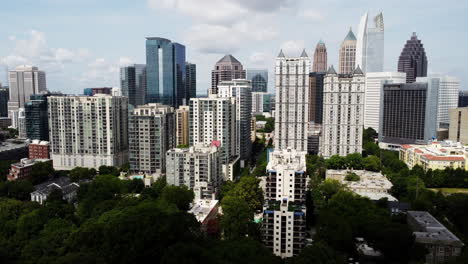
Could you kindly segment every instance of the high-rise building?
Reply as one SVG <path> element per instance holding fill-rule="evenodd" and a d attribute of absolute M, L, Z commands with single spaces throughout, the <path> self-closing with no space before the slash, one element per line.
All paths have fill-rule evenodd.
<path fill-rule="evenodd" d="M 305 246 L 306 224 L 306 209 L 305 204 L 307 187 L 306 162 L 306 156 L 307 152 L 299 152 L 289 148 L 287 149 L 270 153 L 267 171 L 265 192 L 265 204 L 263 214 L 262 237 L 266 247 L 272 250 L 274 254 L 283 258 L 295 256 L 299 254 L 300 250 Z"/>
<path fill-rule="evenodd" d="M 218 96 L 221 98 L 235 98 L 236 108 L 236 134 L 237 138 L 236 151 L 241 160 L 244 164 L 241 163 L 242 168 L 250 158 L 252 145 L 251 142 L 251 131 L 250 127 L 252 107 L 252 87 L 250 81 L 234 79 L 235 80 L 221 82 L 218 86 Z"/>
<path fill-rule="evenodd" d="M 9 88 L 3 87 L 2 88 L 0 83 L 0 117 L 8 117 L 8 110 L 9 92 Z"/>
<path fill-rule="evenodd" d="M 238 159 L 237 153 L 236 116 L 236 105 L 235 98 L 218 98 L 216 94 L 212 94 L 207 98 L 192 98 L 190 101 L 189 134 L 189 145 L 192 146 L 198 144 L 210 144 L 214 141 L 218 143 L 222 149 L 220 158 L 223 165 L 223 172 L 225 179 L 229 179 L 233 180 L 233 173 L 230 165 Z"/>
<path fill-rule="evenodd" d="M 176 148 L 172 149 L 167 152 L 166 165 L 167 170 L 166 177 L 167 184 L 178 186 L 184 185 L 193 190 L 195 195 L 195 200 L 202 199 L 210 199 L 219 192 L 219 189 L 223 181 L 223 177 L 221 172 L 220 149 L 214 144 L 199 144 L 186 148 Z"/>
<path fill-rule="evenodd" d="M 289 147 L 298 151 L 307 151 L 307 126 L 309 119 L 309 83 L 310 61 L 305 49 L 300 56 L 296 58 L 290 57 L 286 57 L 281 50 L 276 60 L 275 74 L 276 76 L 275 121 L 275 127 L 274 144 L 276 149 L 281 150 Z"/>
<path fill-rule="evenodd" d="M 355 36 L 351 28 L 350 29 L 347 35 L 342 43 L 340 47 L 339 56 L 339 73 L 342 74 L 352 74 L 356 67 L 356 49 L 357 41 Z"/>
<path fill-rule="evenodd" d="M 122 90 L 122 95 L 128 97 L 129 103 L 134 107 L 145 104 L 146 86 L 146 64 L 134 64 L 120 68 L 120 86 Z"/>
<path fill-rule="evenodd" d="M 417 77 L 427 77 L 427 71 L 428 63 L 426 55 L 425 50 L 421 41 L 417 37 L 416 33 L 414 31 L 411 39 L 407 41 L 403 49 L 399 58 L 398 65 L 398 72 L 406 72 L 407 83 L 415 82 Z"/>
<path fill-rule="evenodd" d="M 112 87 L 96 87 L 94 88 L 86 88 L 83 90 L 83 94 L 89 96 L 93 96 L 97 94 L 104 94 L 111 95 L 112 93 Z"/>
<path fill-rule="evenodd" d="M 437 129 L 449 127 L 449 109 L 456 108 L 458 107 L 458 100 L 460 85 L 459 80 L 456 78 L 448 76 L 431 76 L 429 77 L 420 77 L 416 78 L 416 83 L 432 83 L 429 85 L 435 86 L 438 92 L 437 100 Z"/>
<path fill-rule="evenodd" d="M 47 98 L 51 94 L 45 93 L 41 94 L 31 95 L 30 101 L 25 104 L 26 130 L 26 135 L 28 139 L 34 140 L 49 141 L 48 110 L 47 102 Z"/>
<path fill-rule="evenodd" d="M 354 70 L 353 74 L 340 75 L 336 73 L 332 65 L 324 79 L 324 98 L 322 132 L 322 138 L 320 139 L 321 147 L 320 154 L 325 157 L 336 155 L 345 156 L 352 153 L 362 153 L 362 140 L 364 120 L 365 77 L 359 67 Z"/>
<path fill-rule="evenodd" d="M 46 77 L 45 72 L 41 71 L 36 67 L 32 66 L 23 65 L 19 66 L 14 70 L 9 71 L 8 75 L 9 77 L 9 91 L 10 95 L 8 105 L 8 109 L 9 115 L 11 118 L 14 114 L 11 111 L 18 111 L 19 108 L 23 108 L 25 103 L 29 101 L 31 95 L 36 94 L 42 91 L 46 91 Z M 12 127 L 16 128 L 15 126 Z"/>
<path fill-rule="evenodd" d="M 313 70 L 313 72 L 326 72 L 327 70 L 327 51 L 325 43 L 321 40 L 317 43 L 314 53 Z"/>
<path fill-rule="evenodd" d="M 175 111 L 176 119 L 176 146 L 185 145 L 189 146 L 189 119 L 190 111 L 189 106 L 179 106 L 179 108 Z"/>
<path fill-rule="evenodd" d="M 355 59 L 355 63 L 356 63 L 355 67 L 358 66 L 365 72 L 366 66 L 367 56 L 367 52 L 368 28 L 367 30 L 368 24 L 368 12 L 367 12 L 361 17 L 357 34 L 356 48 Z"/>
<path fill-rule="evenodd" d="M 464 107 L 468 106 L 468 91 L 461 91 L 459 92 L 458 107 Z"/>
<path fill-rule="evenodd" d="M 216 63 L 212 72 L 212 79 L 211 92 L 208 92 L 213 94 L 217 93 L 217 87 L 220 82 L 225 81 L 230 81 L 234 79 L 246 79 L 246 72 L 243 68 L 242 64 L 234 57 L 229 54 L 222 58 Z"/>
<path fill-rule="evenodd" d="M 175 108 L 183 104 L 184 100 L 188 102 L 185 80 L 186 76 L 186 72 L 185 60 L 186 62 L 185 46 L 171 41 L 167 39 L 156 37 L 147 37 L 146 42 L 146 103 L 154 103 L 159 102 L 163 104 L 175 107 Z"/>
<path fill-rule="evenodd" d="M 381 110 L 379 130 L 379 142 L 394 145 L 421 143 L 427 143 L 428 141 L 436 138 L 437 126 L 437 98 L 438 94 L 437 87 L 429 83 L 412 83 L 408 84 L 404 83 L 396 84 L 384 84 L 381 99 Z"/>
<path fill-rule="evenodd" d="M 27 138 L 26 126 L 26 122 L 25 109 L 23 108 L 19 108 L 18 111 L 14 111 L 18 114 L 16 123 L 18 124 L 17 128 L 18 132 L 18 138 L 25 139 Z"/>
<path fill-rule="evenodd" d="M 316 124 L 322 124 L 323 112 L 323 90 L 324 78 L 326 74 L 325 72 L 313 72 L 309 74 L 309 121 L 313 122 Z"/>
<path fill-rule="evenodd" d="M 170 149 L 175 147 L 175 121 L 174 110 L 172 107 L 156 103 L 151 103 L 134 108 L 129 120 L 129 164 L 131 173 L 142 173 L 150 175 L 156 173 L 166 173 L 166 152 Z"/>
<path fill-rule="evenodd" d="M 128 99 L 125 97 L 116 97 L 102 94 L 98 94 L 93 96 L 50 96 L 47 98 L 48 102 L 49 124 L 49 133 L 51 148 L 51 157 L 55 169 L 60 170 L 69 170 L 77 167 L 85 167 L 98 169 L 102 165 L 120 167 L 128 161 Z"/>
<path fill-rule="evenodd" d="M 374 27 L 368 28 L 367 35 L 366 58 L 365 69 L 364 73 L 375 72 L 383 72 L 384 60 L 384 24 L 383 15 L 384 14 L 380 13 L 373 18 Z"/>
<path fill-rule="evenodd" d="M 464 145 L 468 144 L 468 107 L 461 107 L 459 108 L 449 109 L 450 122 L 449 131 L 449 140 L 456 142 L 460 142 Z"/>
<path fill-rule="evenodd" d="M 398 72 L 368 72 L 365 77 L 366 82 L 365 99 L 364 122 L 364 128 L 368 128 L 370 127 L 379 132 L 380 117 L 381 101 L 381 93 L 384 83 L 406 83 L 406 74 Z"/>
<path fill-rule="evenodd" d="M 266 93 L 268 89 L 268 70 L 266 69 L 247 69 L 247 80 L 251 81 L 252 88 L 252 92 L 264 92 Z"/>
<path fill-rule="evenodd" d="M 196 64 L 190 63 L 191 62 L 186 62 L 186 92 L 188 93 L 186 97 L 186 102 L 184 103 L 188 106 L 190 98 L 196 98 L 197 86 L 196 68 Z"/>
<path fill-rule="evenodd" d="M 266 109 L 269 107 L 265 107 L 267 102 L 269 98 L 269 96 L 267 93 L 263 92 L 252 92 L 252 115 L 262 115 L 266 110 L 267 112 L 270 110 Z"/>

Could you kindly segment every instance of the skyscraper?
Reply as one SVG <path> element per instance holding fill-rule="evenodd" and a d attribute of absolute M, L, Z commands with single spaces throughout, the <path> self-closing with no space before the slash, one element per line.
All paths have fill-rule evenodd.
<path fill-rule="evenodd" d="M 365 100 L 364 123 L 364 128 L 368 128 L 370 127 L 379 132 L 380 117 L 381 99 L 382 94 L 381 92 L 385 83 L 406 83 L 406 74 L 398 72 L 368 72 L 365 77 L 366 81 Z"/>
<path fill-rule="evenodd" d="M 171 106 L 162 105 L 158 103 L 152 103 L 136 107 L 133 111 L 129 123 L 129 156 L 130 172 L 135 173 L 143 173 L 147 174 L 162 173 L 166 173 L 166 152 L 170 149 L 175 147 L 175 121 L 174 110 Z"/>
<path fill-rule="evenodd" d="M 362 153 L 362 140 L 364 120 L 364 107 L 365 77 L 359 67 L 354 70 L 353 74 L 337 74 L 332 65 L 324 79 L 324 86 L 322 136 L 320 140 L 321 146 L 320 152 L 322 156 L 327 157 L 334 155 L 345 156 L 352 153 Z"/>
<path fill-rule="evenodd" d="M 246 79 L 246 72 L 243 68 L 242 64 L 234 57 L 229 54 L 222 58 L 216 63 L 212 72 L 212 82 L 211 89 L 213 94 L 217 93 L 217 87 L 220 82 L 225 81 L 230 81 L 234 79 Z"/>
<path fill-rule="evenodd" d="M 357 43 L 356 38 L 351 28 L 350 29 L 347 35 L 342 43 L 340 47 L 339 56 L 339 73 L 342 74 L 350 74 L 355 70 L 356 66 L 356 47 Z"/>
<path fill-rule="evenodd" d="M 327 70 L 327 50 L 325 44 L 321 39 L 317 44 L 316 49 L 315 47 L 313 66 L 313 72 L 326 72 Z"/>
<path fill-rule="evenodd" d="M 181 106 L 175 111 L 176 119 L 176 146 L 183 145 L 189 145 L 189 112 L 190 114 L 189 106 Z"/>
<path fill-rule="evenodd" d="M 0 117 L 8 117 L 8 110 L 9 92 L 9 88 L 3 87 L 2 88 L 0 83 Z"/>
<path fill-rule="evenodd" d="M 234 175 L 232 164 L 238 160 L 237 152 L 236 119 L 236 105 L 235 98 L 219 98 L 216 94 L 212 94 L 207 98 L 192 98 L 190 101 L 189 134 L 189 142 L 190 146 L 198 144 L 210 144 L 216 141 L 222 149 L 220 157 L 223 168 L 223 174 L 226 179 L 233 180 Z"/>
<path fill-rule="evenodd" d="M 373 72 L 383 72 L 384 58 L 384 24 L 383 15 L 384 14 L 380 13 L 373 18 L 374 27 L 368 28 L 367 37 L 366 56 L 366 60 L 364 73 Z"/>
<path fill-rule="evenodd" d="M 357 34 L 356 48 L 356 52 L 355 54 L 356 58 L 355 60 L 356 66 L 359 66 L 364 73 L 366 69 L 367 52 L 368 28 L 367 30 L 368 22 L 368 12 L 366 12 L 361 18 Z"/>
<path fill-rule="evenodd" d="M 427 77 L 427 71 L 428 63 L 426 55 L 425 50 L 421 41 L 417 37 L 416 33 L 414 31 L 411 39 L 407 41 L 403 49 L 399 58 L 398 65 L 398 72 L 406 72 L 407 83 L 411 83 L 415 81 L 417 77 Z"/>
<path fill-rule="evenodd" d="M 196 84 L 197 79 L 196 74 L 196 64 L 190 63 L 191 62 L 186 62 L 186 92 L 188 93 L 186 97 L 186 102 L 184 103 L 188 106 L 190 98 L 196 98 L 197 86 L 197 82 Z"/>
<path fill-rule="evenodd" d="M 8 105 L 9 116 L 13 116 L 12 115 L 11 111 L 16 111 L 20 108 L 23 108 L 25 103 L 30 100 L 30 96 L 46 90 L 46 77 L 45 72 L 39 71 L 37 67 L 25 65 L 19 66 L 14 70 L 9 71 L 9 87 L 10 97 Z"/>
<path fill-rule="evenodd" d="M 167 39 L 155 37 L 148 37 L 146 40 L 146 97 L 145 99 L 146 103 L 153 103 L 158 102 L 175 107 L 182 105 L 188 94 L 186 90 L 185 80 L 186 76 L 186 68 L 185 63 L 186 59 L 185 54 L 185 46 L 171 41 Z"/>
<path fill-rule="evenodd" d="M 250 127 L 252 107 L 252 87 L 250 81 L 246 80 L 241 80 L 233 79 L 235 80 L 221 82 L 218 86 L 218 95 L 220 98 L 229 97 L 235 98 L 236 106 L 236 128 L 237 142 L 236 146 L 237 150 L 237 154 L 243 162 L 241 165 L 242 167 L 250 158 L 252 145 L 251 138 L 251 132 Z"/>
<path fill-rule="evenodd" d="M 247 80 L 251 81 L 252 88 L 252 92 L 267 92 L 268 88 L 268 70 L 266 69 L 258 70 L 260 69 L 247 69 Z"/>
<path fill-rule="evenodd" d="M 102 94 L 98 94 L 93 96 L 50 96 L 47 98 L 48 102 L 50 147 L 51 157 L 55 169 L 60 170 L 70 170 L 78 166 L 98 169 L 102 165 L 119 167 L 128 162 L 128 101 L 126 97 L 116 97 Z"/>
<path fill-rule="evenodd" d="M 327 73 L 321 72 L 313 72 L 309 74 L 309 120 L 317 124 L 322 124 L 323 112 L 323 92 L 324 78 Z"/>
<path fill-rule="evenodd" d="M 459 92 L 458 107 L 464 107 L 468 106 L 468 91 L 461 91 Z"/>
<path fill-rule="evenodd" d="M 407 84 L 405 83 L 401 84 L 384 84 L 383 93 L 381 97 L 381 109 L 379 138 L 379 142 L 394 145 L 421 143 L 427 144 L 428 141 L 436 138 L 437 124 L 437 98 L 438 94 L 437 87 L 427 83 L 415 83 Z"/>
<path fill-rule="evenodd" d="M 291 57 L 286 57 L 281 50 L 276 60 L 275 74 L 276 78 L 275 127 L 274 144 L 276 149 L 281 150 L 289 147 L 298 151 L 307 151 L 307 126 L 309 119 L 309 83 L 310 61 L 305 49 L 300 56 L 295 58 Z"/>
<path fill-rule="evenodd" d="M 449 128 L 449 109 L 456 108 L 458 107 L 458 99 L 460 86 L 460 82 L 457 78 L 449 76 L 431 76 L 429 77 L 420 77 L 416 78 L 416 83 L 428 83 L 432 86 L 435 86 L 438 92 L 437 103 L 437 129 L 442 128 Z"/>
<path fill-rule="evenodd" d="M 127 66 L 120 68 L 120 86 L 122 90 L 122 95 L 128 97 L 129 103 L 135 107 L 141 105 L 145 104 L 146 88 L 146 65 L 142 64 L 135 64 Z"/>
<path fill-rule="evenodd" d="M 51 94 L 45 93 L 43 94 L 30 95 L 30 101 L 25 104 L 26 130 L 26 135 L 28 139 L 34 140 L 49 141 L 48 112 L 47 102 L 47 98 Z"/>

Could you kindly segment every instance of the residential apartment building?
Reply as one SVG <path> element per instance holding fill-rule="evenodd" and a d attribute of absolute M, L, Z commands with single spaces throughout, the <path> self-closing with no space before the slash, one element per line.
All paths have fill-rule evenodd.
<path fill-rule="evenodd" d="M 204 199 L 211 199 L 218 194 L 220 187 L 224 180 L 222 172 L 221 159 L 221 152 L 219 148 L 216 144 L 197 144 L 188 148 L 175 148 L 167 151 L 166 158 L 166 179 L 168 184 L 178 186 L 184 185 L 194 191 L 195 195 L 195 200 Z"/>
<path fill-rule="evenodd" d="M 181 106 L 175 111 L 176 123 L 176 146 L 183 145 L 189 145 L 189 117 L 190 113 L 189 106 Z"/>
<path fill-rule="evenodd" d="M 300 57 L 286 57 L 281 50 L 276 60 L 275 73 L 276 94 L 275 101 L 275 127 L 274 144 L 276 149 L 282 149 L 291 148 L 300 151 L 307 151 L 307 127 L 309 120 L 309 74 L 311 67 L 310 59 L 304 49 Z"/>
<path fill-rule="evenodd" d="M 29 156 L 27 157 L 30 159 L 49 159 L 50 157 L 50 144 L 48 141 L 32 140 L 28 147 Z"/>
<path fill-rule="evenodd" d="M 450 117 L 449 126 L 449 140 L 456 142 L 460 142 L 464 145 L 468 145 L 468 107 L 461 107 L 459 108 L 449 109 L 449 119 Z"/>
<path fill-rule="evenodd" d="M 102 165 L 119 167 L 128 162 L 128 99 L 125 97 L 118 97 L 102 94 L 97 94 L 93 96 L 48 96 L 49 134 L 51 150 L 51 159 L 53 159 L 54 168 L 58 170 L 70 170 L 76 167 L 85 167 L 98 169 Z"/>
<path fill-rule="evenodd" d="M 299 254 L 300 250 L 305 246 L 306 222 L 306 210 L 305 206 L 307 185 L 306 164 L 306 152 L 289 149 L 279 150 L 270 153 L 267 168 L 267 173 L 264 193 L 265 202 L 263 214 L 262 235 L 266 247 L 272 250 L 274 254 L 283 258 L 290 257 Z"/>
<path fill-rule="evenodd" d="M 32 159 L 24 158 L 19 161 L 19 162 L 11 164 L 11 167 L 8 175 L 7 176 L 7 180 L 10 181 L 29 179 L 32 177 L 31 173 L 34 167 L 33 166 L 38 163 L 41 162 L 53 162 L 49 159 Z"/>
<path fill-rule="evenodd" d="M 156 103 L 151 103 L 139 106 L 134 109 L 130 117 L 129 126 L 129 155 L 130 173 L 145 174 L 150 175 L 156 173 L 165 173 L 166 169 L 166 152 L 175 147 L 176 139 L 175 115 L 172 107 Z"/>
<path fill-rule="evenodd" d="M 364 128 L 368 128 L 370 127 L 379 132 L 381 102 L 382 90 L 385 83 L 406 83 L 406 73 L 394 72 L 368 72 L 365 76 L 366 83 L 365 84 L 365 99 L 364 124 Z"/>
<path fill-rule="evenodd" d="M 446 141 L 440 142 L 432 142 L 426 145 L 412 145 L 408 144 L 402 145 L 399 151 L 400 160 L 406 163 L 410 169 L 417 165 L 426 170 L 443 170 L 447 168 L 468 170 L 468 147 L 464 146 L 458 142 Z"/>
<path fill-rule="evenodd" d="M 250 160 L 252 148 L 250 124 L 252 115 L 252 90 L 251 81 L 235 79 L 233 80 L 220 82 L 218 86 L 218 97 L 223 98 L 234 98 L 236 106 L 236 136 L 237 136 L 236 152 L 240 159 L 242 168 Z"/>
<path fill-rule="evenodd" d="M 364 120 L 365 81 L 365 77 L 359 67 L 354 70 L 353 74 L 337 74 L 332 65 L 324 79 L 324 96 L 322 132 L 320 154 L 325 157 L 329 157 L 335 155 L 345 156 L 351 153 L 362 153 L 362 140 Z"/>

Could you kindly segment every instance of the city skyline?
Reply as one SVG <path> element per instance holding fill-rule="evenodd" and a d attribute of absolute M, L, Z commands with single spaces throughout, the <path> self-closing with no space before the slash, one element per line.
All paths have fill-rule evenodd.
<path fill-rule="evenodd" d="M 6 19 L 27 15 L 33 23 L 13 23 L 8 27 L 0 29 L 0 61 L 0 82 L 5 83 L 4 63 L 11 69 L 20 64 L 30 63 L 47 72 L 49 90 L 70 93 L 79 93 L 84 87 L 99 86 L 119 86 L 119 67 L 132 63 L 145 63 L 144 41 L 146 36 L 158 36 L 167 38 L 187 46 L 187 60 L 199 65 L 197 71 L 197 94 L 204 94 L 210 85 L 210 73 L 212 66 L 220 56 L 231 53 L 243 63 L 245 68 L 268 68 L 270 76 L 273 72 L 274 58 L 280 48 L 292 56 L 298 56 L 304 47 L 308 54 L 312 54 L 317 42 L 321 39 L 327 44 L 329 63 L 337 66 L 339 44 L 349 28 L 358 29 L 359 17 L 367 11 L 371 14 L 384 13 L 385 21 L 385 58 L 384 71 L 396 71 L 398 57 L 402 47 L 414 30 L 423 41 L 430 61 L 428 74 L 439 73 L 459 77 L 461 81 L 461 89 L 465 91 L 468 69 L 463 69 L 466 57 L 457 43 L 462 42 L 468 37 L 460 27 L 464 24 L 462 8 L 449 5 L 435 8 L 438 2 L 409 3 L 401 10 L 393 7 L 388 3 L 376 4 L 366 0 L 356 6 L 342 1 L 322 2 L 311 5 L 303 1 L 278 1 L 273 2 L 257 1 L 249 2 L 223 0 L 219 5 L 219 15 L 211 12 L 194 12 L 200 8 L 209 5 L 211 0 L 202 0 L 198 6 L 190 0 L 183 7 L 166 0 L 159 6 L 157 1 L 142 1 L 130 6 L 122 1 L 114 1 L 111 11 L 91 1 L 69 1 L 62 3 L 51 1 L 47 8 L 31 4 L 19 15 L 16 11 L 23 1 L 5 3 L 0 12 Z M 60 15 L 64 22 L 58 25 L 48 18 L 50 11 Z M 435 26 L 425 21 L 425 17 L 432 15 L 442 17 Z M 318 29 L 305 35 L 302 31 L 312 26 Z M 155 28 L 146 24 L 163 23 L 168 26 Z M 132 29 L 125 38 L 120 33 L 128 28 Z M 86 13 L 87 19 L 78 19 L 81 12 Z M 269 81 L 269 92 L 273 92 L 272 80 Z M 441 43 L 439 39 L 451 39 L 454 41 Z M 277 22 L 271 23 L 273 15 L 279 18 Z M 235 17 L 247 18 L 240 22 Z M 88 13 L 91 4 L 94 10 Z M 64 26 L 74 30 L 63 30 Z M 43 12 L 32 12 L 38 9 Z M 146 19 L 153 23 L 145 23 Z M 292 22 L 299 26 L 293 27 Z"/>

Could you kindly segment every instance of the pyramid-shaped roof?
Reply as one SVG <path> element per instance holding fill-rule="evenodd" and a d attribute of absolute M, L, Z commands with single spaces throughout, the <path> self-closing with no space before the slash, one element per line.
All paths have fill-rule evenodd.
<path fill-rule="evenodd" d="M 277 57 L 285 57 L 284 53 L 283 52 L 281 48 L 280 52 Z"/>
<path fill-rule="evenodd" d="M 308 57 L 307 53 L 306 52 L 304 48 L 300 56 L 301 57 Z"/>
<path fill-rule="evenodd" d="M 364 74 L 361 69 L 359 65 L 357 67 L 353 72 L 354 75 L 359 75 L 357 74 L 363 75 Z"/>
<path fill-rule="evenodd" d="M 352 30 L 352 29 L 351 27 L 347 35 L 344 40 L 345 41 L 349 40 L 354 41 L 356 41 L 356 38 Z"/>
<path fill-rule="evenodd" d="M 334 65 L 331 65 L 328 70 L 327 73 L 328 74 L 337 74 L 333 66 Z"/>
<path fill-rule="evenodd" d="M 235 57 L 230 54 L 228 54 L 226 55 L 217 62 L 220 63 L 237 63 L 241 64 L 240 63 Z"/>

